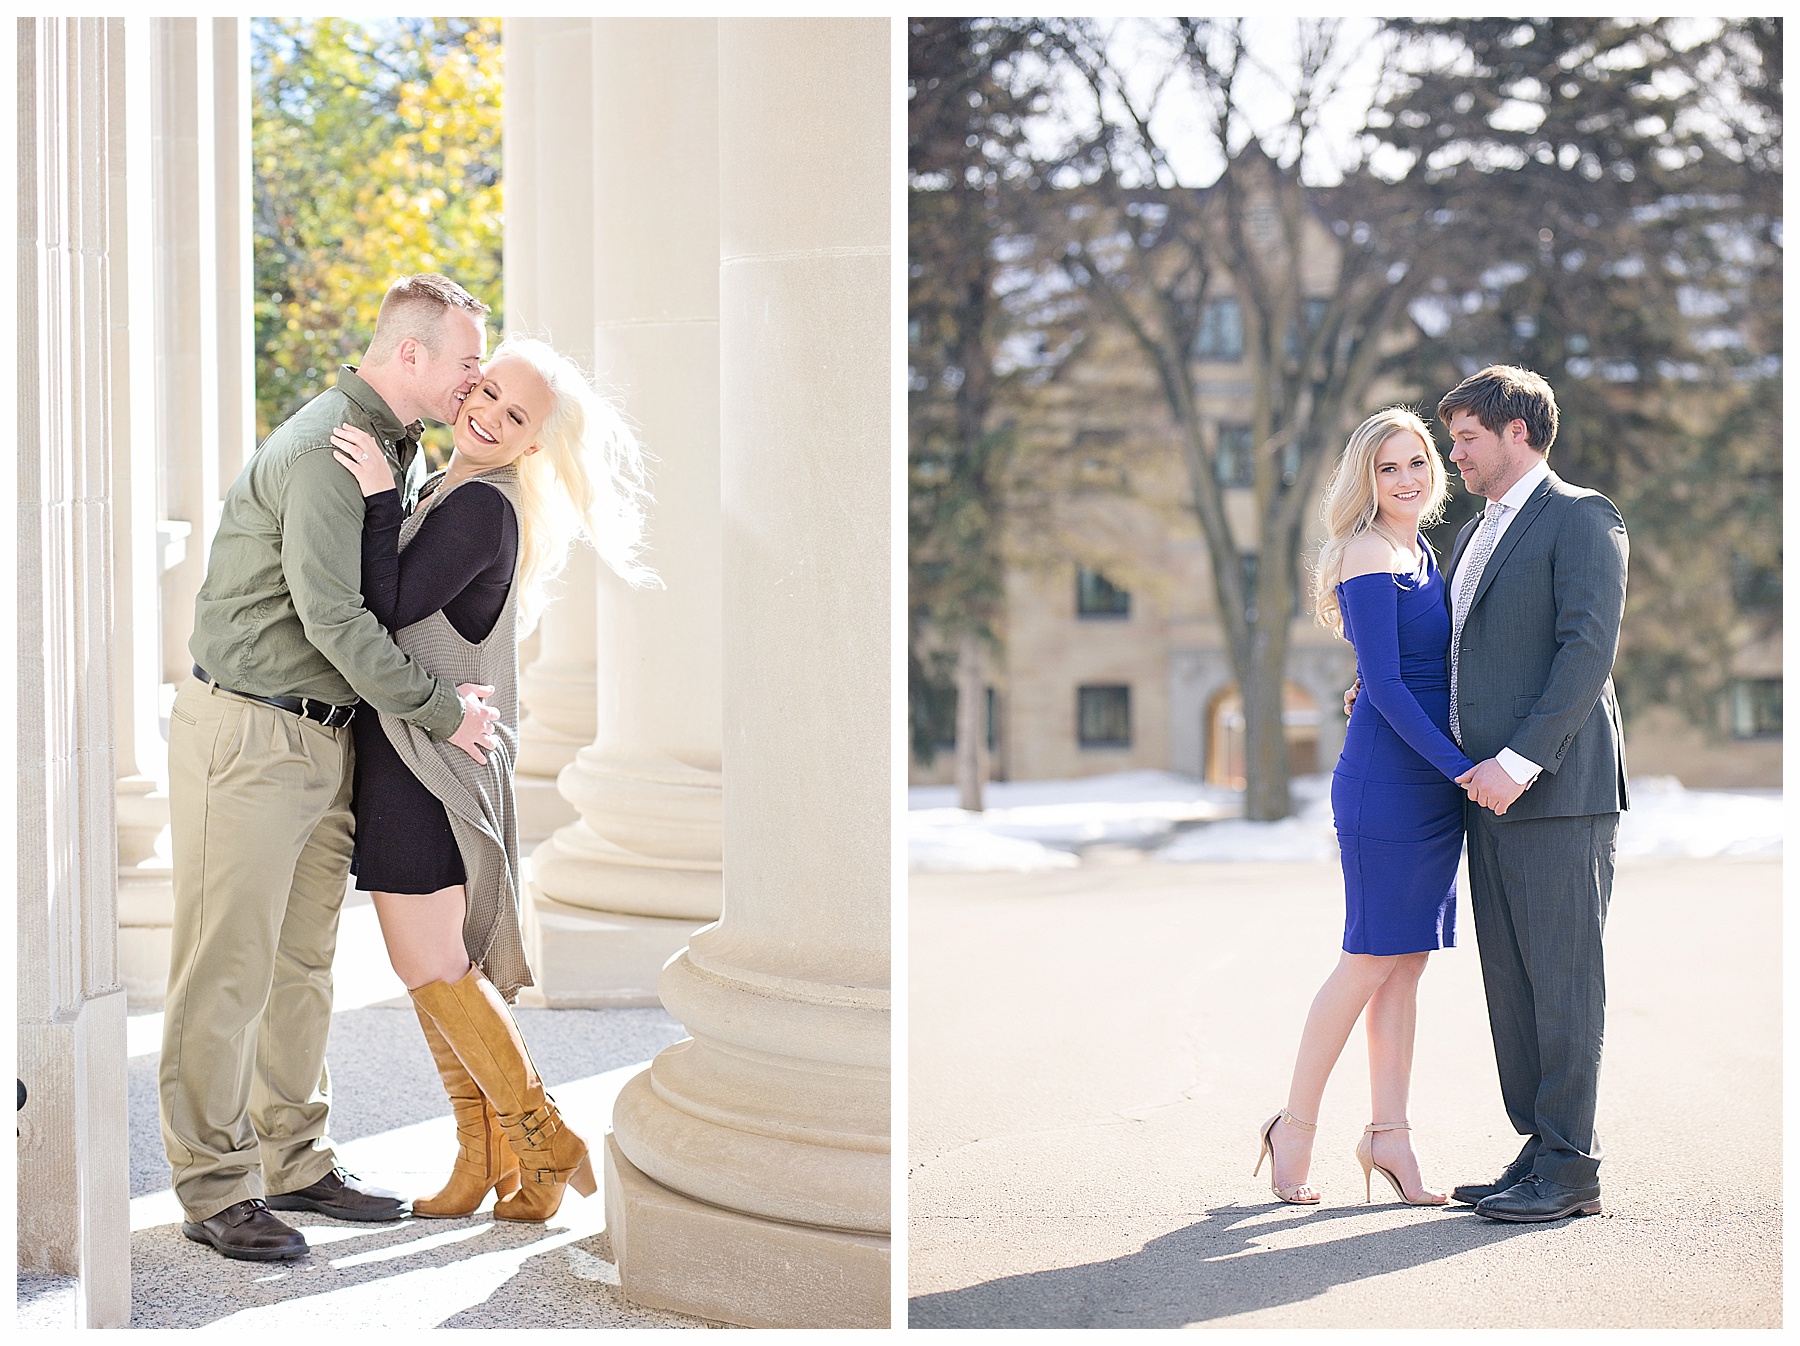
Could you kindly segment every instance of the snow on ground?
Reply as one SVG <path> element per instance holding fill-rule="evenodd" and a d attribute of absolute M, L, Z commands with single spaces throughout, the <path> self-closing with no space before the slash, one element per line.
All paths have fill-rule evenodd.
<path fill-rule="evenodd" d="M 1241 793 L 1165 771 L 1136 771 L 1074 780 L 992 783 L 985 791 L 986 812 L 978 815 L 957 808 L 954 786 L 916 787 L 909 792 L 909 868 L 921 872 L 1035 871 L 1076 866 L 1088 847 L 1131 848 L 1163 861 L 1330 861 L 1338 857 L 1326 775 L 1300 777 L 1291 782 L 1297 815 L 1271 824 L 1244 821 Z M 1632 807 L 1622 818 L 1617 854 L 1622 862 L 1679 858 L 1770 859 L 1782 856 L 1782 802 L 1779 794 L 1685 789 L 1674 777 L 1643 777 L 1631 782 Z"/>
<path fill-rule="evenodd" d="M 1676 858 L 1775 859 L 1782 857 L 1782 799 L 1780 794 L 1749 794 L 1708 790 L 1687 790 L 1675 776 L 1640 777 L 1630 782 L 1630 808 L 1622 816 L 1618 847 L 1619 860 L 1654 860 Z"/>
<path fill-rule="evenodd" d="M 1170 772 L 1143 770 L 1075 780 L 989 783 L 984 792 L 985 811 L 979 815 L 958 808 L 954 786 L 914 787 L 909 792 L 909 867 L 916 871 L 1031 871 L 1076 866 L 1080 849 L 1097 844 L 1151 845 L 1172 834 L 1178 824 L 1214 821 L 1242 812 L 1242 794 Z"/>

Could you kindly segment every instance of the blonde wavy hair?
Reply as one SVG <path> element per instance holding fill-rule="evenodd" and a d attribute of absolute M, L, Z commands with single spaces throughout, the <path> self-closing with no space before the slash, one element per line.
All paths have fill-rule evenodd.
<path fill-rule="evenodd" d="M 1353 432 L 1326 488 L 1321 512 L 1328 534 L 1320 548 L 1313 571 L 1313 596 L 1316 621 L 1342 637 L 1343 623 L 1336 592 L 1345 551 L 1352 541 L 1371 531 L 1402 547 L 1411 549 L 1414 539 L 1398 537 L 1379 520 L 1375 460 L 1380 446 L 1397 433 L 1411 431 L 1424 445 L 1429 466 L 1429 488 L 1419 523 L 1421 532 L 1441 521 L 1448 495 L 1447 474 L 1427 423 L 1411 409 L 1397 404 L 1372 415 Z"/>
<path fill-rule="evenodd" d="M 650 502 L 643 450 L 616 403 L 600 394 L 580 366 L 541 340 L 510 335 L 494 351 L 491 360 L 516 356 L 530 365 L 548 385 L 555 402 L 536 439 L 539 452 L 516 459 L 521 501 L 520 520 L 521 537 L 517 579 L 521 636 L 533 629 L 545 605 L 547 585 L 563 570 L 574 538 L 585 536 L 611 570 L 634 587 L 663 586 L 655 571 L 638 560 L 646 527 L 645 505 Z"/>

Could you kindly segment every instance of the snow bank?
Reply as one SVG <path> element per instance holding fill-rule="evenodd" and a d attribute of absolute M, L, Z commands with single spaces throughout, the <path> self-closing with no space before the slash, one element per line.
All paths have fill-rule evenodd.
<path fill-rule="evenodd" d="M 1046 869 L 1077 865 L 1077 850 L 1098 843 L 1149 846 L 1171 835 L 1179 824 L 1221 819 L 1242 811 L 1241 794 L 1170 772 L 1147 770 L 1072 780 L 992 783 L 984 791 L 985 812 L 976 814 L 958 808 L 954 786 L 914 787 L 909 793 L 909 868 L 920 872 Z"/>
<path fill-rule="evenodd" d="M 1631 807 L 1622 816 L 1617 852 L 1620 862 L 1677 858 L 1778 859 L 1782 856 L 1782 800 L 1780 795 L 1752 795 L 1720 791 L 1686 789 L 1675 776 L 1640 777 L 1630 782 Z"/>
<path fill-rule="evenodd" d="M 954 787 L 916 787 L 909 792 L 909 868 L 919 872 L 1030 871 L 1074 866 L 1085 847 L 1101 844 L 1134 846 L 1168 862 L 1333 861 L 1338 855 L 1326 775 L 1299 777 L 1291 783 L 1298 814 L 1273 824 L 1244 821 L 1242 794 L 1170 772 L 1138 771 L 1073 780 L 994 783 L 985 792 L 986 811 L 978 815 L 957 808 Z M 1782 855 L 1782 803 L 1779 795 L 1688 790 L 1673 777 L 1644 777 L 1631 783 L 1633 806 L 1622 818 L 1618 852 L 1623 863 L 1681 858 L 1772 859 Z"/>

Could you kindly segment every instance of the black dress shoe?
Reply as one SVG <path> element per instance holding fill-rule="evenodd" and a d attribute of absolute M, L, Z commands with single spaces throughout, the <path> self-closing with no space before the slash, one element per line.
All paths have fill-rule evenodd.
<path fill-rule="evenodd" d="M 307 1187 L 291 1192 L 268 1196 L 267 1203 L 271 1209 L 311 1211 L 342 1220 L 365 1222 L 384 1222 L 398 1219 L 410 1213 L 409 1203 L 397 1193 L 366 1184 L 340 1166 Z"/>
<path fill-rule="evenodd" d="M 190 1240 L 209 1244 L 228 1258 L 259 1261 L 298 1258 L 308 1255 L 308 1246 L 303 1235 L 271 1214 L 263 1200 L 254 1198 L 235 1203 L 205 1220 L 183 1222 L 183 1233 Z"/>
<path fill-rule="evenodd" d="M 1597 1214 L 1601 1212 L 1600 1188 L 1597 1183 L 1581 1187 L 1566 1187 L 1554 1183 L 1533 1172 L 1505 1191 L 1485 1199 L 1476 1205 L 1476 1213 L 1487 1218 L 1512 1222 L 1548 1222 L 1574 1215 Z"/>
<path fill-rule="evenodd" d="M 1486 1198 L 1505 1191 L 1520 1181 L 1532 1171 L 1532 1161 L 1528 1158 L 1519 1158 L 1510 1163 L 1499 1177 L 1491 1183 L 1461 1185 L 1454 1188 L 1451 1195 L 1455 1201 L 1474 1206 Z"/>

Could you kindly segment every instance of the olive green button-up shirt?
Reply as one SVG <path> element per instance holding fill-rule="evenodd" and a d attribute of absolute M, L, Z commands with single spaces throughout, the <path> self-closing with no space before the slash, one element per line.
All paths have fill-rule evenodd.
<path fill-rule="evenodd" d="M 196 662 L 225 688 L 260 695 L 295 695 L 335 704 L 357 701 L 416 724 L 440 742 L 455 732 L 463 716 L 453 683 L 433 677 L 400 651 L 378 620 L 363 606 L 361 552 L 364 500 L 356 481 L 333 456 L 330 433 L 344 422 L 361 427 L 381 442 L 407 506 L 415 502 L 423 475 L 417 425 L 406 427 L 351 366 L 343 366 L 336 386 L 318 395 L 270 434 L 226 493 L 195 610 L 195 628 L 188 646 Z"/>

